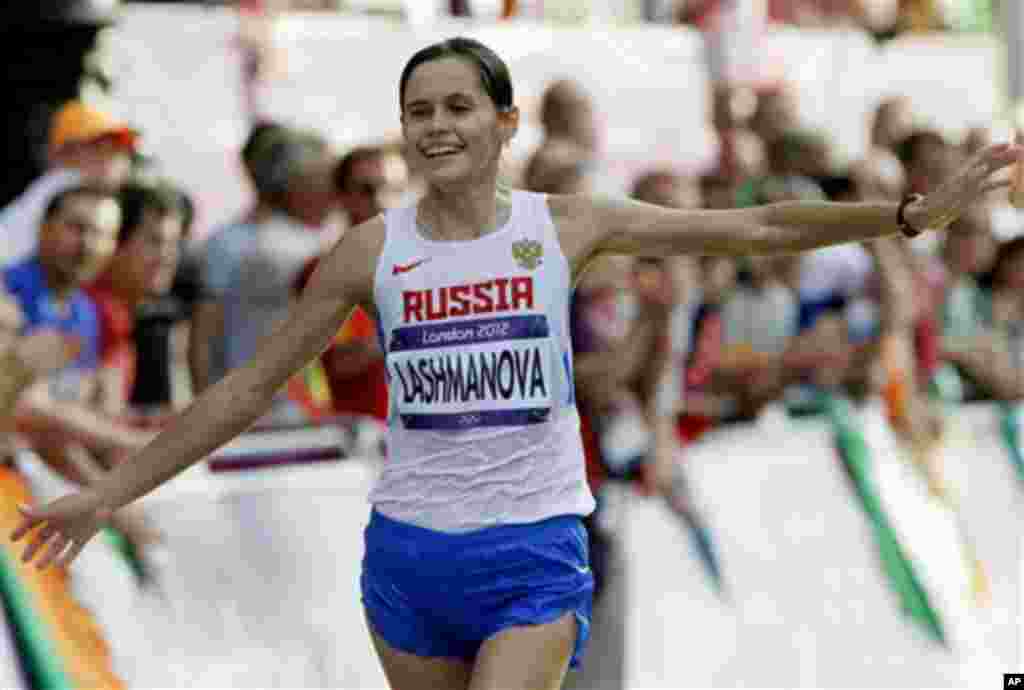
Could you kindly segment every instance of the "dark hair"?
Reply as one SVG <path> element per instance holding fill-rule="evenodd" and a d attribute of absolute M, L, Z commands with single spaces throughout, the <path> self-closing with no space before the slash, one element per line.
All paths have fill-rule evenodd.
<path fill-rule="evenodd" d="M 177 198 L 178 204 L 178 211 L 181 217 L 182 223 L 182 238 L 187 239 L 191 232 L 196 215 L 196 207 L 195 202 L 189 193 L 182 187 L 175 185 L 170 185 L 172 190 Z"/>
<path fill-rule="evenodd" d="M 74 197 L 85 196 L 92 197 L 98 199 L 115 198 L 115 195 L 104 189 L 90 185 L 75 185 L 59 192 L 53 196 L 47 204 L 43 216 L 43 222 L 48 221 L 61 210 L 66 200 Z"/>
<path fill-rule="evenodd" d="M 631 192 L 631 197 L 636 200 L 645 202 L 650 199 L 652 194 L 656 192 L 659 186 L 669 184 L 675 184 L 682 179 L 678 174 L 668 169 L 657 169 L 645 173 L 635 180 Z"/>
<path fill-rule="evenodd" d="M 948 145 L 944 137 L 939 133 L 933 130 L 917 130 L 907 136 L 896 145 L 896 153 L 901 162 L 904 166 L 908 166 L 918 159 L 921 153 L 921 149 L 929 143 L 937 143 L 942 146 Z"/>
<path fill-rule="evenodd" d="M 998 283 L 1002 279 L 1001 273 L 1009 263 L 1022 253 L 1024 253 L 1024 237 L 1017 237 L 1002 244 L 999 248 L 996 257 L 989 275 L 992 288 L 998 289 L 1003 286 Z"/>
<path fill-rule="evenodd" d="M 354 168 L 360 163 L 364 161 L 383 158 L 385 153 L 382 149 L 370 146 L 362 146 L 349 151 L 335 166 L 332 173 L 333 185 L 336 191 L 343 192 L 348 190 Z"/>
<path fill-rule="evenodd" d="M 129 182 L 119 190 L 118 197 L 122 211 L 121 224 L 117 242 L 119 248 L 130 240 L 145 221 L 147 212 L 161 218 L 173 214 L 183 215 L 180 197 L 171 187 L 163 185 L 152 185 L 135 182 Z"/>
<path fill-rule="evenodd" d="M 246 168 L 251 171 L 254 163 L 254 159 L 262 141 L 269 135 L 279 132 L 285 128 L 283 126 L 272 122 L 262 122 L 254 125 L 250 131 L 242 148 L 241 153 L 241 159 Z"/>
<path fill-rule="evenodd" d="M 478 71 L 484 88 L 498 111 L 507 111 L 513 107 L 513 89 L 509 69 L 503 60 L 492 50 L 479 41 L 463 37 L 455 37 L 429 46 L 418 51 L 408 61 L 402 71 L 399 86 L 400 110 L 404 109 L 404 99 L 407 83 L 416 67 L 424 63 L 450 57 L 462 58 L 474 64 Z"/>
<path fill-rule="evenodd" d="M 327 151 L 328 147 L 326 141 L 315 133 L 288 127 L 273 126 L 260 135 L 254 143 L 248 163 L 249 173 L 259 196 L 264 200 L 276 206 L 284 205 L 287 192 L 302 170 L 305 162 Z"/>

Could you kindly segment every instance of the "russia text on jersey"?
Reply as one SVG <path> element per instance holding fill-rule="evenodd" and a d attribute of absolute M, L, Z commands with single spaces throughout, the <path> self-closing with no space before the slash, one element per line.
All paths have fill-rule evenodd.
<path fill-rule="evenodd" d="M 433 321 L 454 317 L 532 309 L 534 305 L 533 277 L 500 278 L 469 284 L 464 284 L 419 290 L 406 290 L 402 292 L 404 323 Z"/>

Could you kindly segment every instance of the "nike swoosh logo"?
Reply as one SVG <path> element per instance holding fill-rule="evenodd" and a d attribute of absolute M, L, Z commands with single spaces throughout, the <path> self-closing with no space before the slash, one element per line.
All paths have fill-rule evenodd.
<path fill-rule="evenodd" d="M 405 265 L 397 264 L 393 264 L 393 275 L 398 275 L 409 272 L 427 262 L 429 259 L 422 259 Z"/>

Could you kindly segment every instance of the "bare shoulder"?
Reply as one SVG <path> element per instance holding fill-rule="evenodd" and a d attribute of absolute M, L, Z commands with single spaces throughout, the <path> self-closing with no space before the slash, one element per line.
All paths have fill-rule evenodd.
<path fill-rule="evenodd" d="M 545 196 L 549 210 L 556 225 L 560 226 L 571 221 L 588 210 L 590 200 L 586 196 L 578 195 L 546 194 Z"/>
<path fill-rule="evenodd" d="M 598 221 L 599 217 L 599 202 L 592 197 L 581 195 L 546 195 L 546 201 L 564 253 L 577 272 L 597 250 L 603 240 Z"/>
<path fill-rule="evenodd" d="M 373 281 L 377 265 L 383 249 L 387 228 L 382 214 L 357 226 L 347 229 L 330 251 L 324 262 L 322 279 L 333 291 L 342 290 L 351 300 L 366 304 L 370 302 L 373 292 Z"/>

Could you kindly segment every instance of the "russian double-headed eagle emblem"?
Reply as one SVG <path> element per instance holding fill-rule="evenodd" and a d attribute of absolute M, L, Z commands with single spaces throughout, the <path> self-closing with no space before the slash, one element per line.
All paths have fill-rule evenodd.
<path fill-rule="evenodd" d="M 534 270 L 542 261 L 543 246 L 539 241 L 525 239 L 512 243 L 512 254 L 518 265 L 527 270 Z"/>

